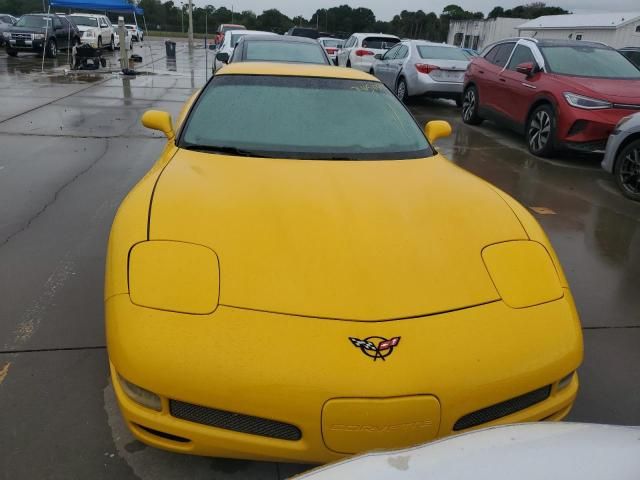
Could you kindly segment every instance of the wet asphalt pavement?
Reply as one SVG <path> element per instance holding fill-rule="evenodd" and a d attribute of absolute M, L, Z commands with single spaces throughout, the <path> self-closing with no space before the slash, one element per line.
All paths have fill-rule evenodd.
<path fill-rule="evenodd" d="M 45 62 L 45 73 L 40 73 L 41 59 L 29 54 L 13 58 L 0 51 L 0 477 L 8 479 L 39 478 L 190 478 L 194 479 L 285 478 L 308 467 L 293 465 L 192 457 L 164 452 L 140 444 L 131 437 L 119 416 L 108 376 L 104 334 L 102 295 L 105 252 L 110 225 L 120 201 L 157 158 L 164 144 L 164 138 L 143 128 L 138 119 L 149 108 L 168 110 L 175 116 L 188 96 L 206 82 L 205 49 L 199 48 L 189 53 L 184 42 L 178 41 L 178 62 L 167 61 L 161 41 L 150 41 L 134 49 L 144 60 L 141 70 L 148 73 L 128 80 L 117 75 L 96 73 L 64 75 L 66 54 Z M 439 142 L 437 147 L 455 163 L 502 188 L 525 205 L 544 213 L 536 213 L 557 251 L 571 285 L 584 326 L 585 360 L 581 370 L 581 389 L 570 420 L 640 425 L 640 204 L 626 199 L 618 192 L 612 179 L 599 168 L 599 158 L 566 156 L 547 161 L 530 156 L 521 138 L 489 123 L 476 128 L 463 125 L 452 102 L 419 100 L 410 105 L 418 120 L 444 119 L 453 123 L 454 135 Z"/>

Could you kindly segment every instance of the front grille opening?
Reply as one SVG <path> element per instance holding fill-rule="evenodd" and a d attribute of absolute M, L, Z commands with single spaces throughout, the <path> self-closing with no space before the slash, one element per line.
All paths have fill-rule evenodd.
<path fill-rule="evenodd" d="M 490 422 L 525 409 L 545 400 L 550 396 L 551 388 L 551 384 L 539 389 L 494 405 L 468 414 L 460 418 L 455 424 L 453 428 L 454 431 L 462 430 Z"/>
<path fill-rule="evenodd" d="M 302 435 L 301 431 L 296 426 L 281 422 L 248 415 L 195 405 L 175 400 L 169 400 L 170 414 L 177 418 L 201 424 L 234 431 L 244 433 L 279 439 L 285 440 L 296 441 L 301 439 Z"/>
<path fill-rule="evenodd" d="M 567 136 L 571 136 L 576 135 L 581 132 L 585 130 L 589 123 L 585 120 L 576 120 L 578 121 L 574 122 L 570 129 Z"/>
<path fill-rule="evenodd" d="M 133 424 L 137 427 L 153 435 L 169 440 L 181 443 L 187 443 L 191 441 L 186 438 L 181 437 L 164 432 L 149 428 L 138 424 Z"/>

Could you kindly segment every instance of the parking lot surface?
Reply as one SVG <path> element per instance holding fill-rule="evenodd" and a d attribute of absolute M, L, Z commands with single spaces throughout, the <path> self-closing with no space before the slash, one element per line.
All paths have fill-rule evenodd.
<path fill-rule="evenodd" d="M 189 95 L 204 84 L 211 58 L 202 47 L 189 51 L 184 42 L 178 42 L 177 62 L 166 59 L 162 41 L 154 40 L 134 47 L 143 60 L 138 77 L 124 78 L 117 74 L 93 72 L 65 74 L 66 53 L 45 62 L 41 73 L 41 58 L 25 54 L 13 59 L 0 52 L 0 460 L 2 478 L 164 478 L 267 479 L 286 478 L 310 466 L 191 457 L 157 450 L 135 441 L 120 418 L 108 375 L 104 333 L 102 297 L 105 252 L 111 221 L 122 198 L 154 162 L 165 144 L 164 137 L 143 128 L 138 120 L 145 109 L 162 109 L 176 115 Z M 478 128 L 464 125 L 452 101 L 416 100 L 409 105 L 419 122 L 444 118 L 453 125 L 454 134 L 436 145 L 451 161 L 503 189 L 533 211 L 551 239 L 568 277 L 584 327 L 585 358 L 581 371 L 581 390 L 569 420 L 640 425 L 640 322 L 640 205 L 622 197 L 610 177 L 599 168 L 599 158 L 566 154 L 550 161 L 529 155 L 523 139 L 487 122 Z M 115 67 L 117 59 L 109 52 L 110 63 Z"/>

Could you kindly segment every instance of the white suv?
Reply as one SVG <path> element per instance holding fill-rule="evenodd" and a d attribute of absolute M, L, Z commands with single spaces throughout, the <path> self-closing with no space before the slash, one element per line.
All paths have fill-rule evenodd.
<path fill-rule="evenodd" d="M 354 33 L 344 44 L 343 48 L 338 52 L 337 56 L 338 66 L 345 66 L 351 68 L 356 68 L 369 73 L 375 60 L 375 54 L 383 54 L 401 40 L 393 35 L 369 33 Z"/>
<path fill-rule="evenodd" d="M 95 48 L 103 48 L 107 45 L 110 50 L 114 50 L 115 46 L 115 42 L 112 25 L 108 17 L 104 15 L 94 14 L 83 14 L 75 13 L 68 16 L 77 26 L 82 33 L 81 42 L 90 45 Z"/>

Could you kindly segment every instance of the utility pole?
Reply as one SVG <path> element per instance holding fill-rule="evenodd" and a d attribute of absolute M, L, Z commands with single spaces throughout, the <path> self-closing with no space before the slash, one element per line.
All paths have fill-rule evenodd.
<path fill-rule="evenodd" d="M 193 47 L 194 32 L 193 31 L 193 22 L 192 9 L 193 11 L 192 4 L 192 0 L 188 0 L 188 34 L 189 48 L 192 49 Z"/>
<path fill-rule="evenodd" d="M 180 3 L 181 7 L 180 9 L 181 17 L 181 33 L 184 33 L 184 3 L 181 1 Z"/>

